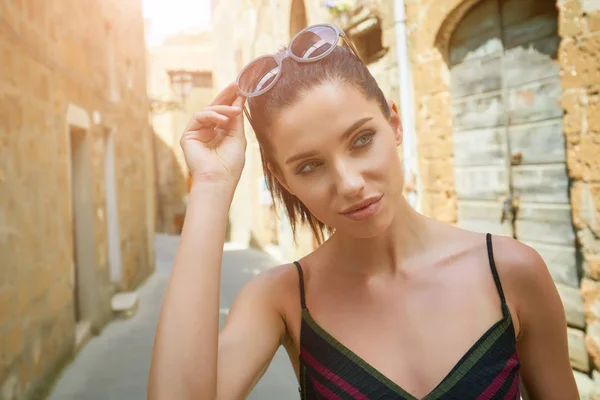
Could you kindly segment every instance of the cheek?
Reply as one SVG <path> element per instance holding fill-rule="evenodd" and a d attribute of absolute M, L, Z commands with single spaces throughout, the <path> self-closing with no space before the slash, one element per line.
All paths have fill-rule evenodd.
<path fill-rule="evenodd" d="M 375 161 L 378 172 L 385 174 L 387 176 L 394 176 L 398 170 L 398 167 L 401 166 L 400 155 L 400 147 L 397 147 L 391 135 L 382 138 L 375 145 L 371 152 L 371 156 Z"/>
<path fill-rule="evenodd" d="M 296 182 L 294 185 L 295 194 L 302 203 L 308 208 L 315 213 L 319 210 L 320 211 L 326 208 L 328 192 L 328 185 L 324 179 L 314 179 L 308 178 L 300 182 Z"/>
<path fill-rule="evenodd" d="M 315 217 L 326 224 L 331 223 L 331 205 L 334 199 L 331 198 L 330 184 L 324 176 L 318 177 L 308 177 L 305 179 L 295 177 L 295 181 L 290 187 L 290 189 L 294 190 L 294 194 Z"/>

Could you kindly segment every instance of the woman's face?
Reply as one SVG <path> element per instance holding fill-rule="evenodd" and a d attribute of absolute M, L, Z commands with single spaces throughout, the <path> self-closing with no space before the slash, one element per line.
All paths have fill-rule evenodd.
<path fill-rule="evenodd" d="M 269 139 L 274 151 L 274 158 L 279 168 L 278 179 L 287 190 L 301 201 L 317 219 L 341 232 L 363 238 L 372 237 L 381 233 L 391 224 L 403 185 L 402 167 L 397 151 L 402 139 L 402 130 L 395 106 L 389 121 L 383 114 L 377 102 L 367 98 L 357 89 L 348 84 L 326 83 L 310 90 L 291 106 L 284 108 L 272 124 Z"/>

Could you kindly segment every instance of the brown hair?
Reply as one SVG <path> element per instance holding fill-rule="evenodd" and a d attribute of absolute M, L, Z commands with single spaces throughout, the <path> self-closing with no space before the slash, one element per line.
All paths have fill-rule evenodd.
<path fill-rule="evenodd" d="M 319 61 L 306 63 L 299 63 L 291 58 L 284 59 L 281 66 L 280 76 L 274 87 L 262 95 L 248 99 L 248 105 L 254 130 L 259 144 L 264 173 L 268 187 L 274 200 L 279 199 L 284 206 L 290 221 L 294 238 L 296 241 L 296 230 L 298 223 L 309 225 L 319 244 L 324 241 L 324 231 L 332 233 L 333 229 L 314 217 L 302 202 L 283 187 L 269 168 L 269 166 L 279 172 L 279 168 L 271 157 L 272 151 L 268 139 L 268 132 L 270 124 L 283 109 L 292 105 L 303 94 L 315 87 L 328 82 L 334 82 L 348 84 L 359 90 L 369 99 L 374 99 L 379 105 L 386 118 L 390 118 L 390 109 L 383 93 L 377 83 L 364 63 L 357 58 L 351 50 L 345 47 L 337 46 L 331 53 Z"/>

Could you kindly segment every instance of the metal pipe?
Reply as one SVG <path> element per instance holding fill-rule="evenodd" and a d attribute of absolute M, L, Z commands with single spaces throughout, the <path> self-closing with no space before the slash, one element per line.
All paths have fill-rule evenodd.
<path fill-rule="evenodd" d="M 414 179 L 415 191 L 408 193 L 408 201 L 414 208 L 420 211 L 421 207 L 419 194 L 421 193 L 420 188 L 420 181 L 418 173 L 418 165 L 416 139 L 414 116 L 414 99 L 412 73 L 408 48 L 408 42 L 406 24 L 406 12 L 404 0 L 395 0 L 394 5 L 396 43 L 397 49 L 398 78 L 400 102 L 400 110 L 403 128 L 403 158 L 405 182 L 406 183 Z"/>

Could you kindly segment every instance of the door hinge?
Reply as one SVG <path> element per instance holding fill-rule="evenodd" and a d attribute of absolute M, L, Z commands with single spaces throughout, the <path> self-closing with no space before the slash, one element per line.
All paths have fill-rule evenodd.
<path fill-rule="evenodd" d="M 502 224 L 509 219 L 513 224 L 516 219 L 519 206 L 520 202 L 520 197 L 511 195 L 507 196 L 503 204 L 502 214 L 501 216 L 500 223 Z"/>

